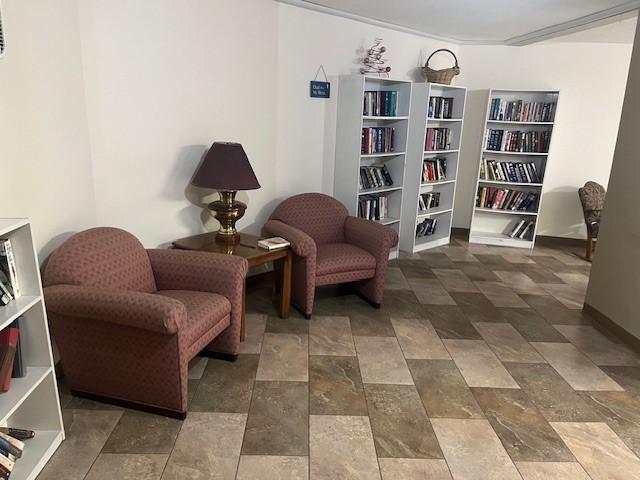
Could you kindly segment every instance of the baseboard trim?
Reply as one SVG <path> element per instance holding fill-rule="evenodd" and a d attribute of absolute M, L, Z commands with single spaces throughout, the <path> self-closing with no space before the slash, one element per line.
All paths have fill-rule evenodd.
<path fill-rule="evenodd" d="M 607 316 L 594 307 L 584 302 L 583 312 L 591 317 L 595 322 L 599 326 L 618 337 L 624 344 L 638 353 L 640 353 L 640 339 L 636 337 L 625 329 L 616 323 Z"/>
<path fill-rule="evenodd" d="M 451 230 L 452 235 L 461 236 L 468 236 L 470 232 L 470 229 L 468 228 L 452 227 Z"/>

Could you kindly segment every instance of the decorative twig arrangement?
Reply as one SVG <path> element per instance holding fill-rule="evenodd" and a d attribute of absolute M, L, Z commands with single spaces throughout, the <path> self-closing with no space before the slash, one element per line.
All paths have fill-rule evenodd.
<path fill-rule="evenodd" d="M 386 51 L 386 47 L 382 45 L 382 38 L 376 38 L 373 46 L 366 51 L 366 55 L 362 60 L 363 67 L 359 70 L 363 74 L 369 74 L 388 75 L 391 70 L 390 66 L 386 65 L 387 60 L 382 58 L 383 55 Z"/>

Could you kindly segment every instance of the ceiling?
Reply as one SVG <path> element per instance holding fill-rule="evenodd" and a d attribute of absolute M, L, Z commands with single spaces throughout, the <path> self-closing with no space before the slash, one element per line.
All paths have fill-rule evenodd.
<path fill-rule="evenodd" d="M 523 45 L 582 30 L 637 15 L 637 10 L 640 6 L 640 0 L 453 0 L 446 1 L 438 0 L 279 0 L 283 2 L 410 32 L 463 44 L 494 44 Z"/>

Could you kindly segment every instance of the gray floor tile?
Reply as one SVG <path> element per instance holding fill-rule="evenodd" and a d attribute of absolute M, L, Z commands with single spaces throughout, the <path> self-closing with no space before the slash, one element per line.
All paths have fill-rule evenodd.
<path fill-rule="evenodd" d="M 516 465 L 524 480 L 591 480 L 579 463 L 573 462 L 517 462 Z"/>
<path fill-rule="evenodd" d="M 397 458 L 379 458 L 379 465 L 382 476 L 382 480 L 423 480 L 427 479 L 432 480 L 452 480 L 446 461 L 442 460 L 407 458 L 409 459 Z"/>
<path fill-rule="evenodd" d="M 266 326 L 267 316 L 260 314 L 245 314 L 245 338 L 243 342 L 241 342 L 240 349 L 240 353 L 249 354 L 259 354 L 261 350 L 262 341 Z"/>
<path fill-rule="evenodd" d="M 382 337 L 363 337 L 355 336 L 354 338 L 362 379 L 364 383 L 392 384 L 413 385 L 413 381 L 400 347 L 396 338 Z"/>
<path fill-rule="evenodd" d="M 160 480 L 163 471 L 169 455 L 155 454 L 116 454 L 102 453 L 98 457 L 84 480 Z"/>
<path fill-rule="evenodd" d="M 326 355 L 349 356 L 355 356 L 356 354 L 352 336 L 349 317 L 343 316 L 314 316 L 309 323 L 309 355 Z"/>
<path fill-rule="evenodd" d="M 309 476 L 309 466 L 308 457 L 304 456 L 273 456 L 251 455 L 241 455 L 236 480 L 256 480 L 260 479 L 279 480 L 308 480 Z"/>
<path fill-rule="evenodd" d="M 103 453 L 160 454 L 169 454 L 172 450 L 177 436 L 183 423 L 179 420 L 159 415 L 127 410 L 122 416 L 106 442 L 102 450 Z"/>
<path fill-rule="evenodd" d="M 437 333 L 429 320 L 421 319 L 392 318 L 391 321 L 405 358 L 410 359 L 450 359 L 450 357 Z"/>
<path fill-rule="evenodd" d="M 518 384 L 516 383 L 493 352 L 485 342 L 481 340 L 444 340 L 444 344 L 463 376 L 468 385 L 472 387 L 511 388 L 519 388 Z"/>
<path fill-rule="evenodd" d="M 474 323 L 474 326 L 499 359 L 504 362 L 537 363 L 545 363 L 544 359 L 539 355 L 527 341 L 523 338 L 513 326 L 508 323 Z"/>
<path fill-rule="evenodd" d="M 640 366 L 640 357 L 630 349 L 620 344 L 615 343 L 591 326 L 581 325 L 555 325 L 554 327 L 573 344 L 593 361 L 596 365 L 619 366 Z"/>
<path fill-rule="evenodd" d="M 309 404 L 310 414 L 321 415 L 367 415 L 367 408 L 357 357 L 319 356 L 311 356 L 309 362 L 310 375 L 309 394 Z"/>
<path fill-rule="evenodd" d="M 295 334 L 279 334 L 265 333 L 262 346 L 262 352 L 260 356 L 256 377 L 257 380 L 266 381 L 308 381 L 308 336 Z"/>

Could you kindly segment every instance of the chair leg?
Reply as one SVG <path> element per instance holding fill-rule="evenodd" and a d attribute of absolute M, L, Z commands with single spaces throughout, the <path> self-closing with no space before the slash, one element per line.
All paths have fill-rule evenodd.
<path fill-rule="evenodd" d="M 592 256 L 593 252 L 593 239 L 590 233 L 589 233 L 587 237 L 586 254 L 586 259 L 590 261 L 591 261 Z"/>

